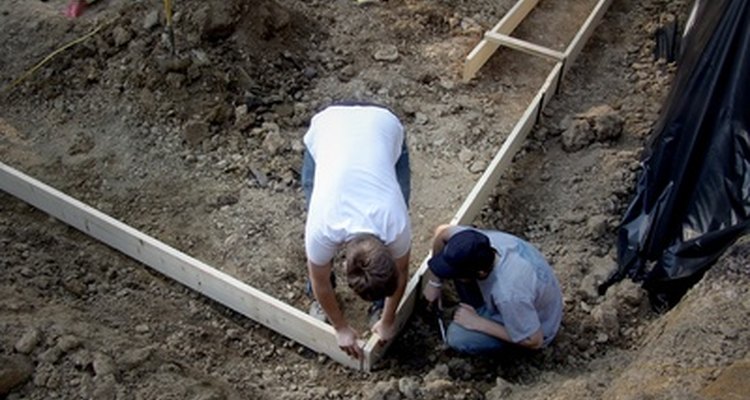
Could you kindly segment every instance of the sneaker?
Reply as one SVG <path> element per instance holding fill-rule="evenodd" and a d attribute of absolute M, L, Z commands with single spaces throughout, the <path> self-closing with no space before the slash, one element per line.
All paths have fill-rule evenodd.
<path fill-rule="evenodd" d="M 325 312 L 317 301 L 313 301 L 310 306 L 308 313 L 309 315 L 318 320 L 322 322 L 327 322 L 327 316 Z"/>

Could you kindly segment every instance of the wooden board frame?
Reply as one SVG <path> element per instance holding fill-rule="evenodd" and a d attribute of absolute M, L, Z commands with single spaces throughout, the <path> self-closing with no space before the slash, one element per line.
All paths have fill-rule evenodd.
<path fill-rule="evenodd" d="M 613 0 L 599 0 L 592 10 L 571 41 L 564 52 L 561 52 L 523 40 L 509 36 L 538 3 L 538 0 L 519 0 L 516 4 L 490 31 L 486 32 L 482 40 L 467 56 L 464 64 L 463 81 L 467 82 L 474 78 L 479 69 L 486 63 L 491 56 L 501 45 L 530 54 L 564 62 L 562 77 L 566 75 L 574 59 L 579 55 L 588 39 L 610 5 Z"/>
<path fill-rule="evenodd" d="M 375 335 L 364 344 L 364 358 L 360 361 L 353 360 L 338 348 L 333 327 L 310 316 L 304 312 L 285 303 L 163 243 L 35 179 L 0 162 L 0 189 L 28 203 L 159 272 L 285 336 L 350 368 L 369 372 L 386 351 L 390 343 L 381 344 Z M 542 111 L 559 88 L 563 77 L 579 54 L 612 0 L 600 0 L 564 53 L 552 50 L 508 36 L 537 4 L 539 0 L 519 0 L 515 5 L 471 53 L 465 65 L 464 76 L 472 77 L 501 44 L 557 61 L 548 76 L 503 144 L 451 221 L 456 224 L 470 224 L 481 210 L 528 134 L 537 122 Z M 409 320 L 421 291 L 421 279 L 427 268 L 428 253 L 416 272 L 409 280 L 396 314 L 396 328 L 399 333 Z"/>
<path fill-rule="evenodd" d="M 519 0 L 489 32 L 510 35 L 538 3 L 540 0 Z M 464 65 L 463 80 L 466 82 L 475 76 L 478 71 L 486 62 L 495 51 L 499 48 L 500 44 L 489 40 L 485 38 L 473 49 L 467 57 Z"/>
<path fill-rule="evenodd" d="M 558 57 L 560 53 L 535 45 L 528 46 L 520 41 L 514 43 L 524 47 L 523 51 L 546 53 L 537 55 L 559 60 L 555 64 L 542 85 L 487 168 L 472 189 L 468 196 L 450 222 L 452 224 L 471 224 L 486 203 L 489 196 L 498 184 L 502 175 L 508 167 L 529 133 L 538 121 L 542 111 L 548 104 L 551 99 L 559 90 L 563 77 L 582 50 L 586 42 L 593 32 L 594 28 L 608 8 L 612 0 L 600 0 L 594 8 L 562 56 Z M 502 36 L 507 36 L 525 17 L 538 2 L 538 0 L 520 0 L 493 29 L 498 35 L 488 34 L 467 59 L 472 59 L 465 64 L 464 76 L 469 72 L 473 75 L 497 48 L 502 43 L 511 43 Z M 429 253 L 410 280 L 397 312 L 396 321 L 399 331 L 406 323 L 414 308 L 422 287 L 421 280 L 428 267 L 427 262 L 431 255 Z M 371 362 L 376 362 L 388 347 L 380 345 L 372 339 L 365 348 Z"/>
<path fill-rule="evenodd" d="M 332 327 L 287 304 L 161 242 L 67 195 L 0 162 L 0 189 L 28 203 L 140 262 L 198 292 L 311 349 L 327 355 L 339 363 L 355 369 L 369 369 L 368 359 L 361 362 L 355 361 L 338 348 L 335 333 Z"/>

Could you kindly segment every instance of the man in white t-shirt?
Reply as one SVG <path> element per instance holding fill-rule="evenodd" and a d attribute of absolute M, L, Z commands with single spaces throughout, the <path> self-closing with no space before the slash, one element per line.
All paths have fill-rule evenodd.
<path fill-rule="evenodd" d="M 515 236 L 499 231 L 481 230 L 466 226 L 442 225 L 436 231 L 433 243 L 433 255 L 428 261 L 429 268 L 424 293 L 426 300 L 433 303 L 440 300 L 442 280 L 453 280 L 461 302 L 446 333 L 447 345 L 463 353 L 476 354 L 496 353 L 511 348 L 539 349 L 549 344 L 555 337 L 560 327 L 563 311 L 562 293 L 553 271 L 540 252 L 529 243 Z"/>
<path fill-rule="evenodd" d="M 306 149 L 302 172 L 302 183 L 309 209 L 305 229 L 305 245 L 310 283 L 314 296 L 335 330 L 339 346 L 352 357 L 361 358 L 363 354 L 358 341 L 358 332 L 349 325 L 335 297 L 332 275 L 332 261 L 338 250 L 343 248 L 346 256 L 346 275 L 349 286 L 364 300 L 383 303 L 382 314 L 372 329 L 383 341 L 391 340 L 395 334 L 395 312 L 406 285 L 411 244 L 411 230 L 408 212 L 409 190 L 409 163 L 403 128 L 397 117 L 385 107 L 369 104 L 342 103 L 330 106 L 313 117 L 304 139 Z"/>

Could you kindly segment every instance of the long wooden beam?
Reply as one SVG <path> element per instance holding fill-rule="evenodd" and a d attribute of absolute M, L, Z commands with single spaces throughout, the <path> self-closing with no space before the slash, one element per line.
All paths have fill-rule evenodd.
<path fill-rule="evenodd" d="M 508 35 L 520 24 L 537 4 L 540 0 L 519 0 L 505 15 L 490 31 L 490 32 Z M 480 42 L 470 53 L 466 58 L 464 65 L 463 79 L 466 83 L 473 78 L 477 72 L 487 61 L 500 45 L 484 38 Z"/>
<path fill-rule="evenodd" d="M 352 359 L 339 349 L 332 327 L 287 304 L 161 242 L 63 193 L 0 162 L 0 189 L 26 202 L 163 274 L 200 293 L 303 345 L 315 351 L 325 354 L 339 363 L 355 369 L 369 369 L 369 365 Z"/>

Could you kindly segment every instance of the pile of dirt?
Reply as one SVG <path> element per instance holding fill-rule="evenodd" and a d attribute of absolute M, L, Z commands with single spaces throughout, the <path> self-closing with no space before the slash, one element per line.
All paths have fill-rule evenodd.
<path fill-rule="evenodd" d="M 550 62 L 501 49 L 469 84 L 459 81 L 464 56 L 515 2 L 426 1 L 186 1 L 175 4 L 175 55 L 168 46 L 160 4 L 143 1 L 107 0 L 94 3 L 81 18 L 70 20 L 60 14 L 68 0 L 29 1 L 11 0 L 0 3 L 0 84 L 5 87 L 53 50 L 101 26 L 97 34 L 61 53 L 0 98 L 0 160 L 164 242 L 299 308 L 306 308 L 303 236 L 305 209 L 299 181 L 303 135 L 311 115 L 333 101 L 351 99 L 378 101 L 391 106 L 404 121 L 412 157 L 413 271 L 427 253 L 433 228 L 451 219 L 549 72 Z M 653 58 L 653 35 L 661 20 L 686 16 L 685 1 L 631 0 L 614 2 L 474 224 L 515 233 L 537 245 L 551 262 L 564 290 L 565 312 L 561 334 L 549 349 L 520 359 L 469 358 L 444 349 L 431 316 L 419 310 L 373 374 L 352 371 L 216 304 L 35 210 L 4 193 L 0 194 L 0 316 L 0 393 L 10 398 L 225 399 L 412 398 L 726 398 L 743 387 L 738 377 L 747 376 L 750 334 L 743 326 L 750 313 L 746 242 L 738 243 L 670 313 L 654 314 L 639 286 L 625 281 L 600 298 L 594 289 L 615 266 L 615 229 L 632 193 L 641 151 L 667 92 L 676 66 Z M 515 35 L 560 50 L 570 41 L 595 2 L 542 1 Z M 346 309 L 352 319 L 361 311 Z"/>

